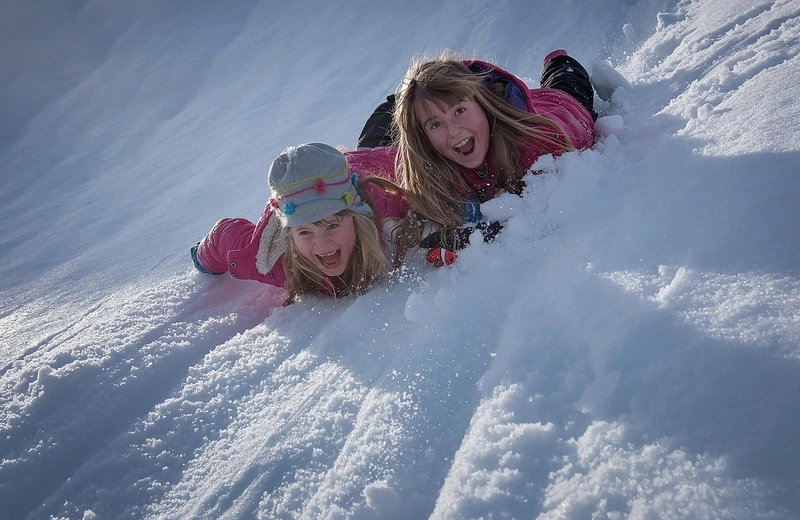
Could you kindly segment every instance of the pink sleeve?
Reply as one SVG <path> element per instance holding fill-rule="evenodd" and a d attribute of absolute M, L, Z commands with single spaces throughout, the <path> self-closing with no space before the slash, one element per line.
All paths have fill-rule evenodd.
<path fill-rule="evenodd" d="M 588 111 L 574 98 L 565 92 L 556 89 L 541 88 L 530 90 L 530 112 L 549 118 L 557 122 L 575 148 L 579 150 L 589 148 L 594 144 L 595 136 L 594 122 Z"/>
<path fill-rule="evenodd" d="M 380 147 L 372 149 L 364 149 L 345 153 L 350 170 L 360 178 L 368 176 L 377 176 L 391 181 L 396 183 L 395 164 L 396 149 L 391 147 Z"/>
<path fill-rule="evenodd" d="M 372 190 L 371 197 L 378 212 L 378 218 L 382 221 L 387 218 L 396 219 L 404 218 L 408 212 L 408 204 L 404 198 L 400 195 L 396 195 L 392 193 L 388 193 L 376 186 Z"/>
<path fill-rule="evenodd" d="M 255 229 L 255 225 L 247 219 L 241 218 L 223 218 L 217 222 L 208 234 L 200 241 L 197 251 L 197 259 L 204 268 L 215 273 L 223 273 L 228 272 L 228 253 L 245 247 L 249 241 Z"/>
<path fill-rule="evenodd" d="M 372 149 L 364 149 L 345 153 L 350 170 L 360 178 L 375 176 L 397 183 L 395 168 L 396 147 L 380 147 Z M 380 227 L 384 219 L 390 218 L 397 219 L 405 217 L 408 211 L 408 205 L 403 196 L 388 193 L 380 187 L 373 184 L 369 184 L 364 187 L 367 196 L 375 207 L 377 213 L 376 218 Z"/>

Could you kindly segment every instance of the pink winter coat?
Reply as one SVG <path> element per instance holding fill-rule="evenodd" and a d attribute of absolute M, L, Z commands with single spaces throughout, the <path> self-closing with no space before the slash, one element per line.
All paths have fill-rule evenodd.
<path fill-rule="evenodd" d="M 244 218 L 224 218 L 218 221 L 197 246 L 197 261 L 207 270 L 213 273 L 228 273 L 234 278 L 257 281 L 280 287 L 284 286 L 286 279 L 282 263 L 284 245 L 278 240 L 280 224 L 268 202 L 256 225 Z M 394 158 L 397 150 L 391 148 L 374 148 L 344 153 L 351 172 L 359 177 L 376 176 L 395 181 Z M 402 197 L 388 193 L 377 186 L 370 184 L 365 187 L 367 198 L 372 202 L 376 212 L 375 218 L 380 232 L 384 219 L 400 219 L 408 212 L 408 205 Z"/>
<path fill-rule="evenodd" d="M 572 96 L 558 89 L 541 88 L 529 89 L 523 81 L 512 74 L 488 62 L 473 60 L 468 60 L 463 63 L 475 72 L 488 73 L 488 80 L 493 83 L 500 81 L 505 83 L 505 98 L 508 103 L 529 113 L 543 116 L 558 123 L 563 133 L 553 128 L 553 135 L 563 141 L 565 137 L 575 149 L 583 149 L 591 147 L 595 140 L 594 122 L 590 113 Z M 481 178 L 475 170 L 462 168 L 464 185 L 459 187 L 461 194 L 467 196 L 476 196 L 481 203 L 494 197 L 498 189 L 498 176 L 494 166 L 490 149 L 488 159 L 488 174 Z M 523 167 L 527 170 L 541 155 L 562 153 L 562 149 L 535 139 L 528 139 L 522 151 Z"/>

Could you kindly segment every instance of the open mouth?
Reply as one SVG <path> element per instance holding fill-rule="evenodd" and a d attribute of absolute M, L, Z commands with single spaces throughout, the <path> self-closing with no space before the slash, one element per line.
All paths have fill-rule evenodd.
<path fill-rule="evenodd" d="M 341 251 L 342 250 L 338 249 L 331 252 L 323 254 L 315 254 L 322 266 L 327 269 L 332 269 L 336 268 L 339 264 L 341 259 Z"/>
<path fill-rule="evenodd" d="M 475 149 L 475 142 L 474 137 L 468 137 L 457 143 L 453 146 L 454 150 L 465 157 L 470 157 L 473 153 Z"/>

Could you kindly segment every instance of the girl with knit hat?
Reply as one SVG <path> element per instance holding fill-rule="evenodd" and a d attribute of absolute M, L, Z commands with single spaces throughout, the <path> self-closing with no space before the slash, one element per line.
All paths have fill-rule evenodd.
<path fill-rule="evenodd" d="M 409 218 L 401 228 L 401 252 L 424 243 L 422 222 L 441 230 L 441 246 L 450 249 L 459 247 L 459 237 L 469 234 L 455 232 L 466 223 L 480 219 L 479 205 L 503 192 L 521 193 L 523 185 L 522 179 L 534 162 L 543 154 L 557 154 L 590 147 L 595 142 L 594 121 L 597 116 L 593 109 L 594 91 L 587 71 L 563 50 L 557 50 L 545 57 L 541 77 L 541 88 L 529 89 L 522 80 L 490 63 L 472 60 L 463 61 L 450 54 L 419 60 L 408 69 L 394 97 L 394 108 L 383 107 L 382 113 L 393 112 L 398 150 L 398 173 L 402 172 L 402 184 L 411 208 Z M 427 255 L 433 263 L 446 263 L 455 256 Z"/>
<path fill-rule="evenodd" d="M 285 149 L 273 162 L 267 175 L 272 196 L 256 225 L 243 218 L 224 218 L 190 251 L 196 269 L 209 274 L 229 274 L 235 278 L 255 280 L 288 289 L 287 304 L 295 301 L 303 294 L 320 291 L 333 296 L 362 293 L 387 273 L 392 249 L 392 230 L 409 208 L 394 182 L 394 149 L 380 148 L 343 153 L 324 143 L 310 143 Z"/>

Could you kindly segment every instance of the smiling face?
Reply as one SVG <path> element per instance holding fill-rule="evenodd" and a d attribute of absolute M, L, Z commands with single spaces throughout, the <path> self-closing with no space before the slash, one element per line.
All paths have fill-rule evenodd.
<path fill-rule="evenodd" d="M 417 118 L 422 122 L 422 126 L 426 136 L 436 151 L 445 158 L 463 167 L 473 169 L 482 167 L 485 162 L 490 143 L 489 123 L 485 113 L 480 105 L 475 100 L 467 99 L 455 104 L 437 103 L 427 99 L 418 109 Z"/>
<path fill-rule="evenodd" d="M 356 234 L 353 216 L 344 216 L 337 214 L 325 219 L 309 224 L 291 227 L 289 231 L 299 254 L 325 274 L 330 277 L 340 276 L 345 270 L 355 247 L 356 239 Z"/>

